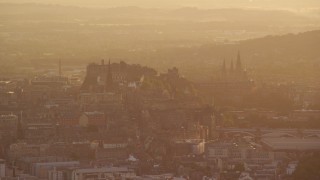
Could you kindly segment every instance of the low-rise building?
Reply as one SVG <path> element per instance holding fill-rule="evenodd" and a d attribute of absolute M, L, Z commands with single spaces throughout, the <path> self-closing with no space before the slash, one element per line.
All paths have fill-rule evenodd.
<path fill-rule="evenodd" d="M 176 156 L 193 155 L 199 155 L 203 153 L 204 153 L 205 143 L 204 144 L 204 139 L 187 139 L 183 140 L 178 140 L 174 141 L 173 145 L 174 147 L 174 152 Z"/>
<path fill-rule="evenodd" d="M 68 161 L 66 162 L 45 162 L 35 163 L 32 165 L 32 169 L 31 174 L 35 176 L 40 178 L 49 179 L 49 171 L 50 171 L 56 168 L 61 167 L 76 167 L 80 165 L 81 164 L 77 161 Z"/>
<path fill-rule="evenodd" d="M 97 160 L 112 159 L 118 159 L 123 160 L 129 157 L 128 147 L 128 143 L 126 141 L 120 140 L 118 141 L 108 141 L 104 142 L 100 141 L 97 146 L 95 152 L 95 157 Z"/>
<path fill-rule="evenodd" d="M 8 150 L 8 158 L 13 160 L 14 159 L 18 159 L 22 157 L 28 157 L 44 156 L 46 151 L 49 146 L 48 144 L 33 144 L 21 143 L 17 143 L 15 144 L 11 144 Z"/>
<path fill-rule="evenodd" d="M 6 170 L 5 172 L 6 167 L 5 164 L 5 160 L 1 159 L 0 160 L 0 179 L 5 177 L 6 175 Z"/>
<path fill-rule="evenodd" d="M 81 168 L 77 169 L 72 172 L 72 179 L 70 180 L 78 180 L 97 179 L 106 180 L 111 178 L 126 179 L 135 177 L 136 175 L 133 169 L 130 169 L 126 167 L 103 167 L 99 168 Z"/>
<path fill-rule="evenodd" d="M 0 115 L 0 139 L 10 136 L 13 137 L 17 137 L 18 123 L 18 116 L 11 114 L 9 115 Z"/>
<path fill-rule="evenodd" d="M 296 161 L 292 162 L 290 162 L 287 167 L 286 170 L 286 174 L 288 175 L 292 175 L 295 171 L 298 165 L 298 162 Z"/>
<path fill-rule="evenodd" d="M 303 121 L 305 122 L 309 120 L 316 119 L 320 119 L 320 110 L 295 110 L 291 112 L 290 116 L 290 120 L 293 121 Z"/>
<path fill-rule="evenodd" d="M 0 90 L 0 107 L 7 107 L 11 108 L 13 107 L 17 107 L 17 103 L 18 99 L 17 95 L 14 91 L 2 92 Z"/>
<path fill-rule="evenodd" d="M 82 111 L 90 111 L 101 110 L 105 109 L 114 110 L 121 109 L 122 107 L 122 95 L 119 93 L 108 92 L 104 92 L 98 93 L 91 92 L 89 93 L 81 93 L 79 96 L 79 104 L 81 108 Z"/>
<path fill-rule="evenodd" d="M 319 151 L 320 149 L 320 138 L 306 138 L 286 137 L 279 137 L 281 138 L 274 137 L 276 138 L 270 137 L 272 138 L 264 138 L 262 139 L 262 143 L 273 151 L 298 151 L 302 152 Z"/>
<path fill-rule="evenodd" d="M 252 144 L 245 142 L 215 142 L 211 143 L 207 143 L 205 153 L 207 160 L 216 168 L 220 169 L 227 168 L 227 166 L 245 162 L 247 163 L 262 164 L 270 163 L 274 162 L 276 157 L 276 153 L 270 150 L 260 147 L 253 146 Z"/>
<path fill-rule="evenodd" d="M 85 112 L 80 116 L 79 121 L 79 125 L 83 127 L 95 126 L 98 127 L 107 127 L 107 120 L 104 113 L 103 112 L 99 112 L 95 111 L 96 112 Z"/>
<path fill-rule="evenodd" d="M 44 142 L 49 138 L 54 136 L 56 132 L 56 126 L 54 123 L 46 122 L 38 122 L 36 123 L 27 123 L 26 126 L 25 131 L 24 129 L 25 138 L 31 142 L 37 142 L 35 141 Z"/>

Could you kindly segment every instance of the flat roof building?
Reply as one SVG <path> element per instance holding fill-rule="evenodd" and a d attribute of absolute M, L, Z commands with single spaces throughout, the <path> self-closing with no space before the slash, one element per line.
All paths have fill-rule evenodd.
<path fill-rule="evenodd" d="M 275 151 L 319 151 L 320 149 L 320 138 L 304 138 L 286 137 L 282 137 L 280 138 L 264 138 L 262 139 L 262 143 L 271 149 Z"/>

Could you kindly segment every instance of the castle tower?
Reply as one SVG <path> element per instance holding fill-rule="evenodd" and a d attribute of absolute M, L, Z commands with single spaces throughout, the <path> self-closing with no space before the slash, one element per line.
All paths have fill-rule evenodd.
<path fill-rule="evenodd" d="M 110 90 L 113 88 L 112 72 L 110 60 L 109 59 L 108 69 L 106 73 L 105 84 L 105 91 Z"/>

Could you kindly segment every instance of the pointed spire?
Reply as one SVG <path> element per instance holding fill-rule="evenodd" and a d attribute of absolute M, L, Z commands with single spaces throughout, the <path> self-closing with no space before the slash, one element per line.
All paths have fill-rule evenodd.
<path fill-rule="evenodd" d="M 112 76 L 111 63 L 109 58 L 108 71 L 108 81 L 111 82 L 112 80 Z"/>
<path fill-rule="evenodd" d="M 240 51 L 238 51 L 237 60 L 236 67 L 236 69 L 239 73 L 242 69 L 242 66 L 240 54 Z"/>
<path fill-rule="evenodd" d="M 234 70 L 233 60 L 231 60 L 230 69 L 231 74 Z"/>
<path fill-rule="evenodd" d="M 59 68 L 58 66 L 59 74 L 60 78 L 62 75 L 61 63 L 61 59 L 59 59 L 59 65 L 58 63 Z"/>
<path fill-rule="evenodd" d="M 222 73 L 225 74 L 226 72 L 226 62 L 224 58 L 222 68 Z"/>

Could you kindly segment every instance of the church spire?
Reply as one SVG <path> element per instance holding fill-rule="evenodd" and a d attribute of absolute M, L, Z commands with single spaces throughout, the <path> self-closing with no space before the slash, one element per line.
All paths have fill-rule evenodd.
<path fill-rule="evenodd" d="M 63 76 L 62 75 L 61 63 L 61 59 L 59 59 L 58 68 L 59 73 L 59 77 Z"/>
<path fill-rule="evenodd" d="M 226 74 L 226 62 L 224 58 L 222 68 L 222 73 L 225 74 Z"/>
<path fill-rule="evenodd" d="M 108 81 L 109 83 L 112 82 L 112 78 L 111 65 L 110 59 L 109 58 L 108 71 Z"/>
<path fill-rule="evenodd" d="M 231 74 L 234 70 L 233 60 L 231 60 L 230 69 Z"/>
<path fill-rule="evenodd" d="M 242 70 L 242 66 L 240 54 L 240 51 L 238 51 L 237 60 L 236 67 L 236 71 L 239 72 Z"/>

